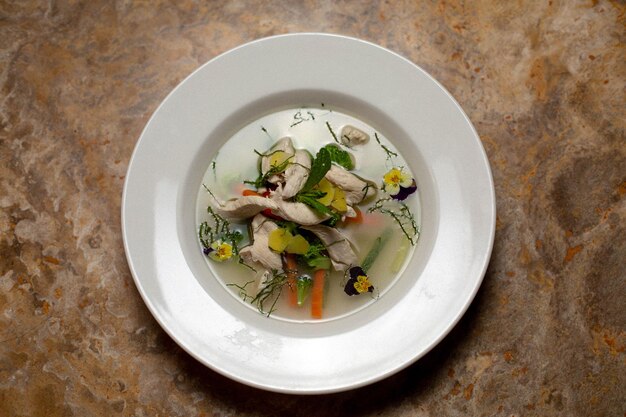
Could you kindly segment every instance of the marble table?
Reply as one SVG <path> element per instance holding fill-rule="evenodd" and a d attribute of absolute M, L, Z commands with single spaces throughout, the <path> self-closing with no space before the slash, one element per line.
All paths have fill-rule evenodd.
<path fill-rule="evenodd" d="M 0 3 L 0 416 L 348 416 L 626 416 L 626 117 L 626 7 L 618 1 L 396 1 L 372 2 L 210 1 L 117 1 L 5 1 Z M 265 392 L 236 383 L 202 366 L 174 343 L 152 318 L 137 292 L 125 259 L 120 228 L 121 192 L 131 152 L 147 120 L 169 91 L 200 64 L 239 44 L 270 35 L 306 31 L 337 33 L 362 38 L 392 49 L 430 72 L 455 96 L 476 127 L 493 169 L 498 211 L 494 251 L 482 287 L 467 313 L 441 344 L 412 366 L 385 380 L 357 390 L 322 396 L 297 396 Z"/>

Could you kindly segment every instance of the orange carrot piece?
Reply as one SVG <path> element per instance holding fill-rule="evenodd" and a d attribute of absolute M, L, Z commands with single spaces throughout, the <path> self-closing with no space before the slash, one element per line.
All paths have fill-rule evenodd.
<path fill-rule="evenodd" d="M 385 215 L 384 215 L 380 213 L 370 213 L 366 214 L 362 214 L 362 224 L 370 226 L 379 226 L 383 223 L 385 219 Z"/>
<path fill-rule="evenodd" d="M 356 213 L 356 217 L 346 217 L 345 220 L 346 223 L 350 223 L 359 224 L 363 223 L 363 215 L 361 211 L 358 207 L 353 207 Z"/>
<path fill-rule="evenodd" d="M 288 290 L 288 297 L 289 305 L 295 307 L 297 306 L 297 277 L 298 273 L 296 259 L 294 254 L 287 253 L 284 257 L 285 267 L 285 271 L 287 276 Z"/>
<path fill-rule="evenodd" d="M 322 318 L 323 300 L 323 295 L 325 283 L 326 274 L 326 270 L 322 269 L 319 269 L 314 272 L 313 280 L 313 284 L 311 292 L 311 314 L 313 318 L 320 319 Z"/>
<path fill-rule="evenodd" d="M 261 196 L 260 194 L 255 191 L 249 189 L 245 189 L 242 191 L 242 195 L 245 196 Z"/>

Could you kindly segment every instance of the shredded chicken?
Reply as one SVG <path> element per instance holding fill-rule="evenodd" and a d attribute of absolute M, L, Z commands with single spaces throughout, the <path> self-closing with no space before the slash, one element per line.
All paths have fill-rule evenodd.
<path fill-rule="evenodd" d="M 334 269 L 338 271 L 344 271 L 357 263 L 357 258 L 347 237 L 335 228 L 322 225 L 314 225 L 312 226 L 305 226 L 303 229 L 309 230 L 319 238 L 326 248 L 331 259 Z"/>
<path fill-rule="evenodd" d="M 282 151 L 290 158 L 290 162 L 292 161 L 296 151 L 295 150 L 291 140 L 289 137 L 285 137 L 278 140 L 274 146 L 261 159 L 261 174 L 264 175 L 272 168 L 270 161 L 272 154 L 278 151 Z M 267 178 L 268 182 L 275 184 L 283 181 L 284 177 L 284 173 L 271 175 L 268 179 Z"/>
<path fill-rule="evenodd" d="M 333 164 L 325 176 L 327 180 L 340 188 L 344 191 L 346 202 L 350 207 L 360 203 L 365 199 L 376 194 L 376 185 L 373 183 L 362 179 L 341 167 Z"/>
<path fill-rule="evenodd" d="M 229 200 L 223 203 L 216 208 L 216 212 L 225 218 L 231 220 L 244 220 L 258 214 L 264 210 L 269 209 L 276 215 L 286 220 L 292 221 L 304 225 L 312 225 L 320 223 L 328 219 L 328 215 L 322 214 L 316 211 L 304 203 L 287 201 L 282 199 L 282 194 L 275 192 L 272 198 L 268 198 L 259 196 L 245 196 Z M 282 188 L 279 186 L 277 191 Z"/>
<path fill-rule="evenodd" d="M 351 125 L 347 125 L 342 128 L 341 134 L 341 142 L 349 147 L 352 147 L 358 145 L 362 145 L 368 143 L 370 138 L 368 134 L 359 129 Z"/>
<path fill-rule="evenodd" d="M 278 206 L 275 200 L 260 196 L 245 196 L 233 199 L 232 199 L 218 205 L 216 211 L 222 216 L 228 219 L 235 220 L 243 220 L 252 217 L 266 209 L 276 210 Z"/>
<path fill-rule="evenodd" d="M 309 175 L 311 164 L 311 156 L 306 150 L 297 150 L 293 159 L 288 166 L 284 174 L 285 183 L 282 195 L 285 200 L 296 195 L 305 184 Z"/>
<path fill-rule="evenodd" d="M 278 270 L 282 268 L 282 264 L 280 255 L 269 248 L 268 242 L 269 234 L 274 230 L 278 228 L 278 225 L 263 215 L 257 214 L 253 219 L 251 225 L 251 236 L 253 240 L 252 244 L 240 250 L 240 254 L 241 258 L 248 263 L 258 262 L 266 268 Z"/>

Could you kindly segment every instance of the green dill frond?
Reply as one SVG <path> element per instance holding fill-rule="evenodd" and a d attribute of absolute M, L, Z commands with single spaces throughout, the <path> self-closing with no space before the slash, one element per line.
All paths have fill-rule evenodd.
<path fill-rule="evenodd" d="M 397 153 L 392 151 L 386 146 L 382 144 L 378 135 L 375 131 L 374 134 L 376 141 L 386 154 L 386 159 L 391 161 L 392 157 L 398 157 Z"/>
<path fill-rule="evenodd" d="M 419 238 L 420 231 L 416 221 L 414 215 L 410 209 L 406 204 L 400 202 L 396 202 L 390 198 L 381 198 L 375 202 L 373 206 L 368 209 L 368 213 L 377 212 L 390 216 L 397 224 L 407 239 L 409 240 L 410 244 L 414 246 Z"/>
<path fill-rule="evenodd" d="M 250 299 L 254 298 L 247 292 L 247 288 L 246 287 L 250 284 L 254 283 L 254 280 L 250 280 L 252 281 L 248 281 L 242 285 L 240 285 L 233 283 L 231 283 L 225 284 L 230 287 L 234 287 L 238 289 L 238 296 L 245 302 L 246 302 Z"/>
<path fill-rule="evenodd" d="M 272 277 L 250 302 L 251 304 L 255 304 L 260 313 L 265 314 L 268 318 L 275 310 L 275 306 L 282 292 L 282 290 L 287 281 L 287 276 L 283 273 L 278 273 L 275 269 L 272 272 Z M 265 308 L 267 303 L 271 303 L 269 310 Z"/>
<path fill-rule="evenodd" d="M 332 128 L 329 122 L 327 120 L 325 123 L 333 138 L 336 143 L 340 144 L 340 142 L 338 139 L 336 134 Z"/>
<path fill-rule="evenodd" d="M 208 206 L 207 211 L 210 216 L 210 220 L 202 222 L 199 227 L 198 234 L 200 241 L 204 249 L 210 249 L 213 243 L 218 240 L 224 241 L 230 243 L 233 249 L 233 253 L 238 256 L 239 252 L 239 244 L 243 239 L 242 233 L 236 230 L 232 230 L 228 221 L 213 210 L 212 206 Z"/>

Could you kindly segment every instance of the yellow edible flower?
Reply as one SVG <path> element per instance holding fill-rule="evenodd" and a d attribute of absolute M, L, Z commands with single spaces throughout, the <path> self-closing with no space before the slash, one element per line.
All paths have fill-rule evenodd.
<path fill-rule="evenodd" d="M 367 276 L 361 275 L 357 276 L 357 281 L 353 284 L 355 289 L 360 293 L 368 292 L 369 289 L 372 285 L 369 281 Z"/>
<path fill-rule="evenodd" d="M 211 244 L 211 249 L 212 249 L 209 253 L 209 255 L 213 260 L 221 262 L 229 259 L 232 257 L 233 251 L 232 245 L 228 243 L 217 240 Z"/>
<path fill-rule="evenodd" d="M 385 190 L 392 195 L 398 194 L 401 186 L 406 188 L 412 186 L 413 179 L 411 176 L 400 169 L 396 168 L 393 168 L 385 174 L 383 178 Z"/>

